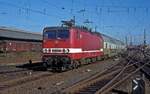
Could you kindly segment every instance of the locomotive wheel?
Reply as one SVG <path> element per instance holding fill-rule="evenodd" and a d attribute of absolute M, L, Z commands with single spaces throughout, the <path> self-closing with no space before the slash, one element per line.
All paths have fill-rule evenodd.
<path fill-rule="evenodd" d="M 96 62 L 96 58 L 91 58 L 91 60 L 93 63 Z"/>
<path fill-rule="evenodd" d="M 76 67 L 74 62 L 73 65 L 73 69 L 77 68 Z"/>
<path fill-rule="evenodd" d="M 78 63 L 79 64 L 78 67 L 82 66 L 82 64 L 79 60 Z"/>
<path fill-rule="evenodd" d="M 46 62 L 44 62 L 43 65 L 43 67 L 47 68 L 48 66 Z"/>
<path fill-rule="evenodd" d="M 73 69 L 79 68 L 78 67 L 78 66 L 76 62 L 74 62 L 73 65 Z"/>
<path fill-rule="evenodd" d="M 72 70 L 73 68 L 74 70 L 73 65 L 74 64 L 72 60 L 71 62 L 68 66 L 68 69 Z"/>
<path fill-rule="evenodd" d="M 91 64 L 92 63 L 92 59 L 90 57 L 88 60 L 88 64 Z"/>
<path fill-rule="evenodd" d="M 71 63 L 68 67 L 69 70 L 72 70 L 73 69 L 73 65 Z"/>
<path fill-rule="evenodd" d="M 75 63 L 75 67 L 78 68 L 81 64 L 79 60 L 76 60 Z"/>
<path fill-rule="evenodd" d="M 71 61 L 71 62 L 68 67 L 68 68 L 72 70 L 73 69 L 75 69 L 79 67 L 80 65 L 79 61 Z"/>
<path fill-rule="evenodd" d="M 64 66 L 62 66 L 61 69 L 61 71 L 66 71 L 68 69 Z"/>
<path fill-rule="evenodd" d="M 101 57 L 97 57 L 96 60 L 99 61 L 103 59 Z"/>
<path fill-rule="evenodd" d="M 78 68 L 78 64 L 76 62 L 75 66 L 76 70 Z"/>

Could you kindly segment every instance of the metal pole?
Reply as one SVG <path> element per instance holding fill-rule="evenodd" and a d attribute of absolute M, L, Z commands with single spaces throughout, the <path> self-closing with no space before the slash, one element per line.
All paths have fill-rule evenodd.
<path fill-rule="evenodd" d="M 144 28 L 144 48 L 146 45 L 146 30 Z"/>

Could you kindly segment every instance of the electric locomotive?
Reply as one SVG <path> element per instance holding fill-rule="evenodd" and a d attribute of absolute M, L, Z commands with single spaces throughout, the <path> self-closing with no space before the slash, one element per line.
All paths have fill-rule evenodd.
<path fill-rule="evenodd" d="M 100 60 L 103 55 L 104 55 L 103 50 L 103 39 L 99 33 L 91 32 L 91 30 L 84 27 L 75 26 L 75 25 L 67 21 L 65 21 L 65 27 L 64 25 L 56 27 L 45 27 L 43 31 L 43 59 L 44 65 L 53 69 L 54 70 L 63 70 L 75 68 L 83 64 L 87 64 L 93 62 L 97 61 L 95 60 Z M 66 25 L 67 23 L 67 27 Z"/>

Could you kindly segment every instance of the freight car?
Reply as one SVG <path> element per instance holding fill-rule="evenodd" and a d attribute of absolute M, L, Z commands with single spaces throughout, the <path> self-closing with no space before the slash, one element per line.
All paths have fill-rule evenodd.
<path fill-rule="evenodd" d="M 30 51 L 41 51 L 42 47 L 42 35 L 40 34 L 32 33 L 25 31 L 12 28 L 4 27 L 0 27 L 0 39 L 1 37 L 0 44 L 0 52 L 15 52 Z"/>
<path fill-rule="evenodd" d="M 101 60 L 102 58 L 109 57 L 116 55 L 119 51 L 125 47 L 123 43 L 117 40 L 107 36 L 106 35 L 95 32 L 91 32 L 91 30 L 84 27 L 75 26 L 63 27 L 65 26 L 61 26 L 59 27 L 48 27 L 44 28 L 43 33 L 43 59 L 44 65 L 53 69 L 54 70 L 64 70 L 70 68 L 70 69 L 75 68 L 80 65 L 89 63 L 94 62 L 97 60 Z"/>

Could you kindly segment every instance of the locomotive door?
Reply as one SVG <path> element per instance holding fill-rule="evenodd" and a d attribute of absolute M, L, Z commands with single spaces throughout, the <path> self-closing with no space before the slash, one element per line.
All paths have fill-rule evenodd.
<path fill-rule="evenodd" d="M 82 48 L 81 38 L 82 36 L 80 32 L 78 30 L 77 32 L 77 38 L 78 48 Z"/>

